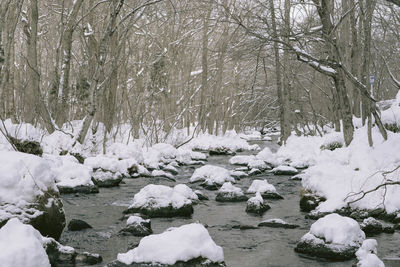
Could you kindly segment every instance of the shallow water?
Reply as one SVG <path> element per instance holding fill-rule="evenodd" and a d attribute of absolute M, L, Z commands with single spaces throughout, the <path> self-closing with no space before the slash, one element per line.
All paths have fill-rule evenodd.
<path fill-rule="evenodd" d="M 234 203 L 220 203 L 215 201 L 216 191 L 208 191 L 189 183 L 190 188 L 202 190 L 210 199 L 195 206 L 192 218 L 151 218 L 153 233 L 160 233 L 170 227 L 174 227 L 198 221 L 208 225 L 208 231 L 216 244 L 223 247 L 226 265 L 231 267 L 274 266 L 350 266 L 356 262 L 355 260 L 343 262 L 330 262 L 319 259 L 308 258 L 294 252 L 297 241 L 307 232 L 314 221 L 304 218 L 305 213 L 299 211 L 299 194 L 301 182 L 289 180 L 289 176 L 275 176 L 264 174 L 241 179 L 236 185 L 246 191 L 254 179 L 267 179 L 285 199 L 281 200 L 268 200 L 267 203 L 272 207 L 262 216 L 249 215 L 245 212 L 246 202 Z M 122 212 L 136 193 L 146 185 L 152 183 L 172 186 L 177 184 L 164 179 L 152 178 L 139 178 L 137 179 L 124 179 L 125 184 L 112 188 L 101 188 L 100 193 L 91 195 L 63 195 L 64 205 L 68 223 L 72 218 L 81 219 L 89 223 L 94 228 L 78 232 L 64 231 L 61 238 L 61 243 L 72 246 L 79 251 L 86 251 L 100 254 L 103 258 L 102 266 L 116 259 L 118 253 L 125 252 L 140 242 L 141 237 L 125 236 L 119 236 L 118 231 L 124 227 L 126 220 L 122 220 Z M 400 235 L 397 231 L 395 234 L 384 234 L 374 237 L 378 242 L 378 256 L 385 261 L 386 266 L 400 266 L 400 260 L 384 260 L 391 258 L 400 259 Z M 280 218 L 288 222 L 300 225 L 298 229 L 286 229 L 262 227 L 257 229 L 247 230 L 232 229 L 233 225 L 243 224 L 256 226 L 259 222 L 272 218 Z M 208 164 L 219 165 L 231 170 L 236 167 L 228 163 L 229 156 L 213 156 L 208 158 Z M 182 167 L 179 174 L 175 177 L 178 183 L 188 183 L 188 179 L 194 171 L 194 167 Z M 277 150 L 277 145 L 270 142 L 254 142 L 263 146 L 267 145 L 273 150 Z M 251 152 L 243 152 L 243 155 Z"/>

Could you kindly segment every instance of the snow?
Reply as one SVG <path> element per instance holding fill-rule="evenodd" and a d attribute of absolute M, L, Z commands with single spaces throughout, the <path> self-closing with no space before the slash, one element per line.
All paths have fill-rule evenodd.
<path fill-rule="evenodd" d="M 150 222 L 150 219 L 144 219 L 138 216 L 132 215 L 134 216 L 130 216 L 127 220 L 126 224 L 128 225 L 135 224 L 140 224 L 144 222 L 146 223 Z"/>
<path fill-rule="evenodd" d="M 263 180 L 253 180 L 253 181 L 251 185 L 247 191 L 249 193 L 262 193 L 260 194 L 267 192 L 276 192 L 276 188 L 271 184 L 270 185 L 266 179 Z"/>
<path fill-rule="evenodd" d="M 23 267 L 27 266 L 34 267 L 50 267 L 50 263 L 45 250 L 43 247 L 43 238 L 39 232 L 31 226 L 23 224 L 17 218 L 11 218 L 0 230 L 0 265 L 4 266 Z"/>
<path fill-rule="evenodd" d="M 241 188 L 233 186 L 231 182 L 227 182 L 222 185 L 222 187 L 217 191 L 220 193 L 232 193 L 237 196 L 241 196 L 244 195 L 244 194 Z"/>
<path fill-rule="evenodd" d="M 153 208 L 166 207 L 171 206 L 175 208 L 180 208 L 186 205 L 192 204 L 192 200 L 198 200 L 197 195 L 188 187 L 184 185 L 177 185 L 173 188 L 163 185 L 159 185 L 149 184 L 141 189 L 134 197 L 131 204 L 129 208 Z"/>
<path fill-rule="evenodd" d="M 233 132 L 228 132 L 223 136 L 217 136 L 206 134 L 200 134 L 184 146 L 196 150 L 214 150 L 219 149 L 226 148 L 233 151 L 242 150 L 258 150 L 260 149 L 258 145 L 249 145 L 246 140 L 242 139 L 239 135 L 232 131 Z"/>
<path fill-rule="evenodd" d="M 126 264 L 139 263 L 168 264 L 170 265 L 174 264 L 178 261 L 187 261 L 199 257 L 207 258 L 213 262 L 220 262 L 224 261 L 223 249 L 215 244 L 205 227 L 203 225 L 196 223 L 192 223 L 175 228 L 171 228 L 160 234 L 155 234 L 142 238 L 138 247 L 131 250 L 126 253 L 120 253 L 117 258 L 121 262 Z"/>
<path fill-rule="evenodd" d="M 173 179 L 173 175 L 171 173 L 160 170 L 154 170 L 151 172 L 151 176 L 156 177 L 166 177 L 170 179 Z"/>
<path fill-rule="evenodd" d="M 270 171 L 271 173 L 284 172 L 289 172 L 294 174 L 298 173 L 297 169 L 293 167 L 284 165 L 280 165 L 280 166 L 274 168 Z"/>
<path fill-rule="evenodd" d="M 381 112 L 381 117 L 382 123 L 387 124 L 395 124 L 398 126 L 400 126 L 400 90 L 397 94 L 395 99 L 389 108 Z"/>
<path fill-rule="evenodd" d="M 203 181 L 209 182 L 211 183 L 222 184 L 225 182 L 235 182 L 234 178 L 231 177 L 230 172 L 226 169 L 218 166 L 210 165 L 205 165 L 201 167 L 196 169 L 190 179 L 189 178 L 190 182 Z"/>
<path fill-rule="evenodd" d="M 34 155 L 10 151 L 0 151 L 0 199 L 0 203 L 5 203 L 14 204 L 20 207 L 34 201 L 36 197 L 40 196 L 50 189 L 58 191 L 55 185 L 55 181 L 56 173 L 51 168 L 50 164 L 44 159 Z"/>
<path fill-rule="evenodd" d="M 272 219 L 268 219 L 261 222 L 274 223 L 285 225 L 289 224 L 287 222 L 279 218 L 274 218 Z"/>
<path fill-rule="evenodd" d="M 248 165 L 250 161 L 254 160 L 257 158 L 253 155 L 237 155 L 239 156 L 234 156 L 230 158 L 229 163 L 233 165 Z"/>
<path fill-rule="evenodd" d="M 268 168 L 268 166 L 263 160 L 259 160 L 255 159 L 254 160 L 250 160 L 248 164 L 248 167 L 251 169 L 257 169 L 264 170 Z"/>
<path fill-rule="evenodd" d="M 384 141 L 377 129 L 373 127 L 374 147 L 369 147 L 367 139 L 367 129 L 364 127 L 359 129 L 355 130 L 354 138 L 350 146 L 337 149 L 333 151 L 325 150 L 321 151 L 315 160 L 315 164 L 304 172 L 302 183 L 303 187 L 327 199 L 317 207 L 317 211 L 324 212 L 331 212 L 346 206 L 348 202 L 362 196 L 359 194 L 351 196 L 349 195 L 363 191 L 371 190 L 381 184 L 384 178 L 381 172 L 395 169 L 400 163 L 400 156 L 398 152 L 400 149 L 400 135 L 388 132 L 388 140 Z M 382 189 L 367 195 L 362 199 L 350 205 L 354 208 L 365 209 L 374 209 L 381 206 L 384 201 L 384 207 L 389 214 L 400 210 L 400 200 L 398 197 L 400 190 L 400 186 L 388 186 L 386 192 Z M 387 175 L 386 178 L 395 181 L 400 181 L 400 171 L 398 170 Z"/>
<path fill-rule="evenodd" d="M 143 163 L 144 160 L 142 148 L 138 142 L 133 142 L 135 143 L 129 143 L 128 145 L 120 143 L 114 143 L 110 146 L 108 147 L 107 151 L 107 155 L 120 159 L 134 159 L 139 163 Z"/>
<path fill-rule="evenodd" d="M 358 246 L 362 243 L 365 238 L 365 234 L 360 228 L 359 224 L 353 219 L 348 217 L 344 217 L 339 215 L 335 213 L 333 213 L 319 219 L 315 222 L 312 225 L 309 233 L 316 237 L 320 238 L 324 240 L 328 243 L 340 244 L 345 245 L 354 246 Z"/>
<path fill-rule="evenodd" d="M 260 193 L 258 192 L 256 192 L 256 196 L 252 197 L 249 200 L 248 198 L 247 204 L 250 205 L 261 206 L 263 203 L 263 199 Z"/>
<path fill-rule="evenodd" d="M 279 165 L 276 160 L 276 154 L 273 154 L 269 147 L 265 147 L 262 151 L 259 152 L 256 156 L 257 159 L 262 160 L 265 162 L 269 163 L 275 166 L 278 165 Z"/>
<path fill-rule="evenodd" d="M 356 256 L 359 262 L 357 264 L 358 267 L 383 267 L 385 266 L 383 262 L 378 258 L 377 253 L 377 241 L 374 239 L 366 239 L 356 253 Z"/>
<path fill-rule="evenodd" d="M 102 155 L 100 155 L 93 157 L 89 157 L 85 159 L 84 164 L 85 165 L 94 169 L 100 169 L 106 170 L 117 173 L 118 172 L 122 174 L 126 174 L 128 166 L 129 160 L 120 160 L 106 156 Z M 133 165 L 137 162 L 133 161 L 132 163 Z"/>
<path fill-rule="evenodd" d="M 94 185 L 91 179 L 92 175 L 92 169 L 89 167 L 78 163 L 74 157 L 70 156 L 55 156 L 46 154 L 48 155 L 43 155 L 48 161 L 53 163 L 52 165 L 52 169 L 55 173 L 55 178 L 57 186 L 68 187 L 75 187 L 85 185 L 94 186 Z"/>

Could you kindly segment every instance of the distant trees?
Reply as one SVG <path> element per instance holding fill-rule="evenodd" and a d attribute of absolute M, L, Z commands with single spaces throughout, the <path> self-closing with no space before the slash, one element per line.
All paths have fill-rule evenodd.
<path fill-rule="evenodd" d="M 346 144 L 351 142 L 354 129 L 353 116 L 361 117 L 365 123 L 377 123 L 384 138 L 386 134 L 375 106 L 376 101 L 394 96 L 399 87 L 397 74 L 399 58 L 395 56 L 400 43 L 399 24 L 399 1 L 323 0 L 248 1 L 220 0 L 183 1 L 141 0 L 133 3 L 122 0 L 84 0 L 71 1 L 3 0 L 0 4 L 0 119 L 10 118 L 16 122 L 28 122 L 41 125 L 51 132 L 61 128 L 64 123 L 74 120 L 82 120 L 83 125 L 77 138 L 77 142 L 83 142 L 87 132 L 101 122 L 109 133 L 128 121 L 132 126 L 132 135 L 137 138 L 141 132 L 146 135 L 149 142 L 159 142 L 167 138 L 175 127 L 185 127 L 219 134 L 231 129 L 242 130 L 249 126 L 262 128 L 281 126 L 281 141 L 285 142 L 293 130 L 298 134 L 323 134 L 323 125 L 329 123 L 338 130 L 343 130 Z M 375 74 L 376 84 L 372 93 L 368 79 L 371 73 Z"/>

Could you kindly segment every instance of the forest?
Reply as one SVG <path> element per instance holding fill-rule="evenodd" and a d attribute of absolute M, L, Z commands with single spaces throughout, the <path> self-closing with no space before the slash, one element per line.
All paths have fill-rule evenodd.
<path fill-rule="evenodd" d="M 42 0 L 0 0 L 0 267 L 46 266 L 333 266 L 397 266 L 400 262 L 400 196 L 400 0 Z"/>

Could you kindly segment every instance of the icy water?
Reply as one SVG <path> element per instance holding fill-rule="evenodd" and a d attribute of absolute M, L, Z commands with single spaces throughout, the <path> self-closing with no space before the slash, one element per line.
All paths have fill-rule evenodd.
<path fill-rule="evenodd" d="M 102 266 L 116 259 L 118 253 L 125 252 L 139 243 L 140 237 L 118 235 L 118 231 L 124 227 L 126 220 L 122 220 L 124 210 L 134 195 L 144 186 L 151 183 L 173 186 L 177 183 L 184 183 L 194 189 L 201 189 L 211 199 L 194 206 L 194 213 L 192 218 L 151 218 L 153 233 L 160 233 L 170 227 L 174 227 L 198 221 L 209 226 L 208 230 L 215 243 L 223 248 L 226 264 L 230 267 L 283 266 L 350 266 L 357 261 L 335 262 L 324 261 L 320 259 L 308 258 L 294 252 L 297 241 L 307 232 L 314 221 L 305 218 L 305 213 L 299 211 L 299 194 L 301 182 L 289 180 L 289 176 L 276 176 L 264 174 L 241 179 L 236 185 L 246 191 L 254 179 L 266 179 L 286 198 L 282 200 L 268 200 L 267 203 L 272 207 L 262 216 L 255 216 L 245 213 L 246 202 L 234 203 L 220 203 L 215 201 L 216 191 L 208 191 L 188 183 L 188 179 L 194 171 L 194 167 L 182 167 L 175 183 L 163 179 L 153 178 L 124 179 L 124 184 L 114 188 L 101 188 L 100 193 L 91 195 L 62 195 L 68 223 L 72 218 L 81 219 L 89 223 L 93 229 L 76 232 L 72 232 L 65 229 L 61 238 L 61 243 L 72 246 L 80 251 L 85 251 L 102 254 L 103 262 L 97 266 Z M 400 266 L 400 234 L 397 230 L 396 234 L 384 234 L 374 237 L 378 242 L 378 251 L 380 258 L 384 260 L 386 266 Z M 272 218 L 280 218 L 288 222 L 300 225 L 298 229 L 286 229 L 262 227 L 257 229 L 247 230 L 232 229 L 236 225 L 250 225 L 257 226 L 261 221 Z M 230 169 L 236 168 L 228 163 L 230 156 L 213 156 L 208 158 L 208 164 L 218 165 Z M 271 142 L 252 142 L 264 146 L 269 146 L 273 151 L 277 149 L 277 145 Z M 249 154 L 248 151 L 240 154 Z"/>

